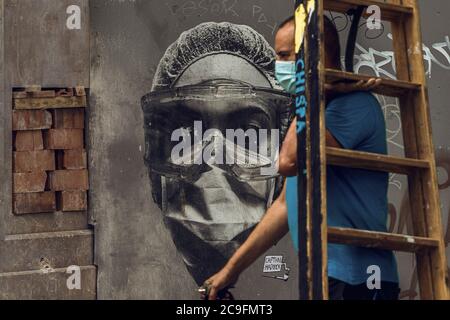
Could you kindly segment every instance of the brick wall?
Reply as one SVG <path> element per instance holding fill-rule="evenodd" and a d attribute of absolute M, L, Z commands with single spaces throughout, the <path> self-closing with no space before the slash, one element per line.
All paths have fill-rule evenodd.
<path fill-rule="evenodd" d="M 13 206 L 14 214 L 18 215 L 60 211 L 66 212 L 87 211 L 87 192 L 89 188 L 87 165 L 87 156 L 85 148 L 85 123 L 86 93 L 84 88 L 53 89 L 29 88 L 15 91 L 13 95 L 13 159 Z"/>

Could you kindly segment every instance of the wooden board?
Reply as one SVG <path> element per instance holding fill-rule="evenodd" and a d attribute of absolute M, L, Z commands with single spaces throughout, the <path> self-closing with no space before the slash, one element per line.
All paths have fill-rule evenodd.
<path fill-rule="evenodd" d="M 322 64 L 325 53 L 323 46 L 323 1 L 296 1 L 296 20 L 297 79 L 306 79 L 306 83 L 302 81 L 297 81 L 297 93 L 296 106 L 298 137 L 298 195 L 299 271 L 299 280 L 300 300 L 322 300 L 328 298 L 327 257 L 326 192 L 325 135 L 325 103 L 323 99 L 325 78 Z M 306 98 L 307 106 L 299 102 L 302 96 Z"/>
<path fill-rule="evenodd" d="M 423 83 L 422 89 L 411 97 L 414 107 L 415 130 L 417 139 L 417 146 L 418 158 L 429 160 L 431 164 L 431 169 L 421 172 L 423 199 L 423 206 L 425 213 L 425 218 L 427 229 L 427 236 L 441 241 L 438 249 L 430 252 L 431 274 L 433 286 L 434 299 L 447 299 L 449 295 L 446 283 L 447 265 L 445 254 L 445 247 L 442 228 L 442 219 L 440 206 L 437 175 L 435 163 L 434 147 L 432 139 L 430 112 L 427 91 L 425 84 L 425 73 L 422 50 L 415 50 L 422 47 L 422 41 L 420 17 L 417 0 L 402 0 L 402 4 L 408 5 L 414 7 L 414 15 L 405 20 L 405 36 L 407 48 L 402 52 L 407 52 L 408 60 L 408 66 L 410 81 Z"/>
<path fill-rule="evenodd" d="M 362 247 L 405 252 L 413 252 L 413 253 L 425 250 L 438 248 L 439 244 L 438 240 L 431 239 L 423 237 L 417 237 L 405 235 L 377 232 L 343 228 L 333 228 L 328 229 L 328 236 L 330 243 L 344 244 Z"/>
<path fill-rule="evenodd" d="M 375 93 L 387 96 L 398 97 L 407 94 L 411 91 L 417 91 L 421 89 L 421 83 L 412 83 L 408 81 L 404 81 L 381 78 L 381 83 L 377 88 L 372 91 Z M 329 69 L 325 69 L 327 83 L 332 83 L 336 81 L 358 81 L 362 80 L 366 81 L 374 77 L 371 76 L 349 73 L 347 72 Z"/>
<path fill-rule="evenodd" d="M 413 7 L 409 5 L 404 5 L 396 4 L 392 1 L 389 3 L 383 1 L 365 0 L 324 0 L 324 9 L 337 12 L 346 13 L 350 9 L 352 9 L 360 5 L 368 6 L 373 5 L 378 5 L 380 8 L 383 15 L 383 20 L 393 21 L 401 19 L 404 15 L 411 15 L 413 12 Z"/>
<path fill-rule="evenodd" d="M 32 98 L 14 99 L 14 109 L 19 110 L 40 110 L 44 109 L 79 108 L 83 108 L 87 106 L 87 100 L 85 96 L 81 97 L 75 97 L 66 97 L 44 98 Z"/>
<path fill-rule="evenodd" d="M 408 176 L 408 187 L 411 215 L 414 235 L 423 237 L 427 236 L 426 224 L 423 204 L 424 202 L 422 192 L 422 181 L 419 173 Z M 405 156 L 411 158 L 418 158 L 417 139 L 415 132 L 415 120 L 413 106 L 415 102 L 411 95 L 406 95 L 399 98 L 400 112 L 402 123 Z M 406 28 L 403 21 L 394 21 L 391 25 L 394 40 L 393 43 L 396 62 L 397 78 L 401 81 L 411 81 L 408 67 L 409 61 L 408 56 L 403 53 L 407 50 Z M 420 295 L 422 299 L 434 299 L 432 283 L 431 268 L 431 262 L 427 253 L 422 255 L 416 255 L 416 270 L 418 278 Z M 403 0 L 395 0 L 399 3 Z"/>
<path fill-rule="evenodd" d="M 297 158 L 299 171 L 298 176 L 298 237 L 299 278 L 299 296 L 300 300 L 308 300 L 312 298 L 311 249 L 311 234 L 310 222 L 308 213 L 310 210 L 310 187 L 308 184 L 308 176 L 310 172 L 309 165 L 309 158 L 307 155 L 306 141 L 308 141 L 307 118 L 309 109 L 304 103 L 300 104 L 300 99 L 296 99 L 296 105 L 298 138 L 298 145 Z M 303 10 L 308 0 L 296 0 L 296 41 L 297 67 L 297 78 L 306 79 L 306 61 L 304 37 L 304 33 L 307 27 L 307 17 L 298 10 Z M 306 85 L 297 81 L 297 97 L 302 97 L 306 99 Z M 302 130 L 298 130 L 301 126 Z"/>
<path fill-rule="evenodd" d="M 405 158 L 389 156 L 378 154 L 354 151 L 335 148 L 327 148 L 327 164 L 352 168 L 364 169 L 378 171 L 382 171 L 391 173 L 408 174 L 412 174 L 414 170 L 423 169 L 430 169 L 430 162 L 426 160 L 420 160 L 409 158 Z"/>

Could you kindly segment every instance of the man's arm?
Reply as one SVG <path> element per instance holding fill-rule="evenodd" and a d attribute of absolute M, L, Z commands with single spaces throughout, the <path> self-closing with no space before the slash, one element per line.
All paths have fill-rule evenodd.
<path fill-rule="evenodd" d="M 281 150 L 279 160 L 279 173 L 283 176 L 297 176 L 297 140 L 296 125 L 297 121 L 295 117 L 289 129 Z M 341 148 L 343 147 L 339 143 L 327 129 L 326 134 L 326 143 L 328 147 Z"/>
<path fill-rule="evenodd" d="M 240 274 L 256 260 L 261 255 L 286 235 L 289 231 L 287 214 L 286 195 L 286 185 L 285 183 L 282 193 L 269 209 L 259 224 L 240 248 L 236 252 L 221 271 L 209 279 L 205 283 L 210 287 L 209 300 L 215 300 L 219 291 L 236 282 Z"/>

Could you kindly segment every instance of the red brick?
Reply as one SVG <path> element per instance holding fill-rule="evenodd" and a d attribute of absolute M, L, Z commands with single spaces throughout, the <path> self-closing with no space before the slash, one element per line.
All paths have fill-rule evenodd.
<path fill-rule="evenodd" d="M 45 133 L 45 144 L 47 149 L 56 150 L 81 149 L 83 149 L 84 145 L 84 130 L 76 129 L 52 129 Z"/>
<path fill-rule="evenodd" d="M 15 110 L 12 115 L 13 119 L 13 131 L 33 130 L 50 129 L 52 125 L 52 117 L 50 112 L 43 110 L 31 110 L 19 111 Z"/>
<path fill-rule="evenodd" d="M 79 149 L 81 150 L 66 150 L 64 151 L 63 162 L 63 167 L 64 169 L 73 170 L 86 169 L 87 167 L 87 154 L 85 150 Z"/>
<path fill-rule="evenodd" d="M 40 151 L 28 151 L 14 152 L 14 173 L 22 173 L 44 171 L 51 171 L 55 170 L 55 160 L 54 151 L 48 150 L 44 150 Z"/>
<path fill-rule="evenodd" d="M 87 193 L 84 191 L 63 191 L 61 194 L 61 210 L 65 212 L 71 212 L 86 211 L 87 209 Z"/>
<path fill-rule="evenodd" d="M 15 139 L 15 150 L 18 151 L 32 151 L 43 150 L 43 140 L 42 131 L 38 130 L 34 130 L 36 131 L 20 131 L 16 132 Z"/>
<path fill-rule="evenodd" d="M 49 186 L 52 191 L 85 191 L 89 189 L 88 173 L 87 170 L 59 170 L 50 173 L 49 178 Z"/>
<path fill-rule="evenodd" d="M 85 119 L 85 110 L 81 108 L 76 109 L 57 109 L 53 110 L 53 127 L 57 129 L 84 129 L 85 125 L 84 121 Z"/>
<path fill-rule="evenodd" d="M 16 194 L 13 196 L 14 202 L 14 213 L 19 215 L 20 214 L 43 213 L 51 212 L 55 212 L 56 208 L 55 193 L 51 192 L 45 192 L 43 193 Z"/>
<path fill-rule="evenodd" d="M 44 192 L 46 184 L 47 178 L 47 172 L 35 172 L 33 173 L 15 173 L 13 177 L 14 181 L 14 193 L 31 193 Z"/>

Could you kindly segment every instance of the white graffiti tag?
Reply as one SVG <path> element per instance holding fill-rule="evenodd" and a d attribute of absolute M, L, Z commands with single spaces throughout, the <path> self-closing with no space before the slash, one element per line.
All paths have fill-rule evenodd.
<path fill-rule="evenodd" d="M 395 73 L 396 69 L 395 64 L 395 56 L 393 51 L 381 51 L 371 48 L 366 49 L 361 45 L 357 43 L 355 48 L 361 52 L 355 56 L 356 61 L 355 70 L 358 73 L 366 68 L 370 69 L 375 76 L 380 77 L 387 77 L 392 79 L 396 79 Z M 431 44 L 432 49 L 426 45 L 423 43 L 423 55 L 425 66 L 426 75 L 431 78 L 433 64 L 434 64 L 446 70 L 450 70 L 450 40 L 448 35 L 445 37 L 443 42 Z M 392 34 L 388 33 L 387 37 L 392 40 Z M 432 50 L 433 48 L 438 53 L 434 54 Z"/>

